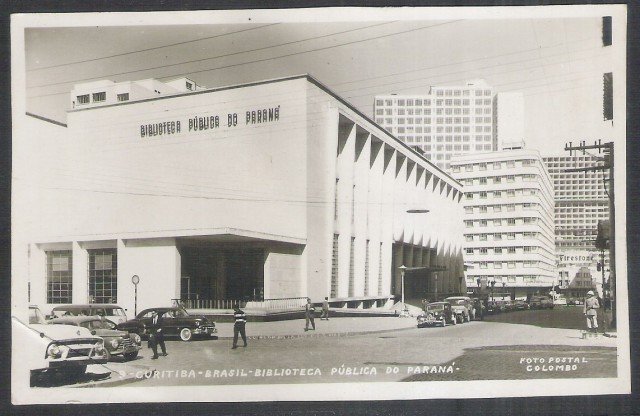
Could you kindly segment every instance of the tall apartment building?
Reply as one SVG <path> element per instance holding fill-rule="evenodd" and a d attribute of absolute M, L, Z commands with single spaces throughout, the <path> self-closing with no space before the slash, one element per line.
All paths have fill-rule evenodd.
<path fill-rule="evenodd" d="M 432 86 L 427 94 L 380 95 L 375 97 L 374 108 L 375 122 L 407 144 L 424 152 L 425 157 L 442 169 L 448 170 L 452 156 L 456 154 L 463 154 L 481 151 L 485 152 L 497 149 L 497 140 L 493 133 L 493 88 L 483 80 L 474 80 L 459 86 Z"/>
<path fill-rule="evenodd" d="M 494 141 L 501 150 L 504 143 L 515 142 L 522 142 L 525 138 L 524 109 L 524 96 L 522 92 L 503 92 L 496 94 L 494 101 Z"/>
<path fill-rule="evenodd" d="M 556 250 L 558 261 L 559 285 L 571 296 L 582 297 L 586 291 L 595 287 L 600 291 L 602 287 L 602 273 L 597 271 L 597 263 L 601 261 L 601 254 L 594 246 L 597 230 L 598 221 L 609 219 L 609 198 L 605 190 L 605 183 L 608 179 L 608 171 L 582 172 L 567 172 L 568 169 L 591 167 L 598 165 L 597 159 L 591 155 L 543 157 L 552 179 L 555 193 L 555 224 Z M 608 252 L 605 252 L 605 270 L 608 269 Z M 607 181 L 606 190 L 610 186 Z"/>
<path fill-rule="evenodd" d="M 549 175 L 541 157 L 537 151 L 525 149 L 515 149 L 495 152 L 455 156 L 451 161 L 452 176 L 464 184 L 465 262 L 474 265 L 467 272 L 467 287 L 475 287 L 479 281 L 483 287 L 495 282 L 494 291 L 510 292 L 512 297 L 523 299 L 535 293 L 547 293 L 556 281 L 553 213 L 554 209 L 553 187 Z"/>

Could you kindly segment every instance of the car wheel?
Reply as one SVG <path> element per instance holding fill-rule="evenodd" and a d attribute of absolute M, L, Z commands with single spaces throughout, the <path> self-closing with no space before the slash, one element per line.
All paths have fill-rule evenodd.
<path fill-rule="evenodd" d="M 452 325 L 456 325 L 457 323 L 457 319 L 456 315 L 453 315 L 452 318 L 453 318 L 452 321 Z"/>
<path fill-rule="evenodd" d="M 189 341 L 192 339 L 193 335 L 192 331 L 188 328 L 183 328 L 180 332 L 180 337 L 182 341 Z"/>
<path fill-rule="evenodd" d="M 443 315 L 442 322 L 442 327 L 446 327 L 447 323 L 446 324 L 446 319 Z"/>
<path fill-rule="evenodd" d="M 125 360 L 132 360 L 138 357 L 138 351 L 134 352 L 125 354 L 124 355 Z"/>
<path fill-rule="evenodd" d="M 466 315 L 466 322 L 470 322 L 471 320 L 470 315 Z"/>

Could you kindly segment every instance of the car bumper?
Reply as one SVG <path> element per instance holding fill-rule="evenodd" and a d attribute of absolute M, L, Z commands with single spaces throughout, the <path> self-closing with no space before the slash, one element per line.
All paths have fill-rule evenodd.
<path fill-rule="evenodd" d="M 88 358 L 87 357 L 74 359 L 58 360 L 53 360 L 49 361 L 49 369 L 60 369 L 73 367 L 84 366 L 94 364 L 104 364 L 108 361 L 106 356 L 107 355 L 103 356 Z"/>
<path fill-rule="evenodd" d="M 198 327 L 193 330 L 193 333 L 197 335 L 206 335 L 213 336 L 213 335 L 217 334 L 217 329 L 214 327 Z"/>

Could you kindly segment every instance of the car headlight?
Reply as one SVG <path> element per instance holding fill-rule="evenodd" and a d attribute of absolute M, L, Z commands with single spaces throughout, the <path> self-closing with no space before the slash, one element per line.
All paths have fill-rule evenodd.
<path fill-rule="evenodd" d="M 104 346 L 102 342 L 98 342 L 94 344 L 94 352 L 97 354 L 103 354 L 105 350 L 104 351 Z"/>
<path fill-rule="evenodd" d="M 141 342 L 141 338 L 138 334 L 132 333 L 130 336 L 133 342 L 137 344 L 140 344 Z"/>
<path fill-rule="evenodd" d="M 60 357 L 62 352 L 59 346 L 53 344 L 49 346 L 47 350 L 47 357 L 58 358 Z"/>
<path fill-rule="evenodd" d="M 198 320 L 196 321 L 195 322 L 195 326 L 198 327 L 200 326 L 202 322 Z"/>
<path fill-rule="evenodd" d="M 115 349 L 117 348 L 119 344 L 119 340 L 117 339 L 113 339 L 109 342 L 111 346 L 111 347 Z"/>

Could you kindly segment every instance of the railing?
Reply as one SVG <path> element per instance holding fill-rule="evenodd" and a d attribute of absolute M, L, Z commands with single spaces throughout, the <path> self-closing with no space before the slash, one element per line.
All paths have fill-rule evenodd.
<path fill-rule="evenodd" d="M 265 299 L 262 301 L 251 301 L 247 302 L 246 307 L 249 308 L 254 308 L 272 310 L 281 309 L 285 310 L 290 309 L 299 309 L 304 308 L 307 301 L 307 297 L 292 297 L 290 298 L 281 298 Z"/>
<path fill-rule="evenodd" d="M 179 303 L 183 307 L 187 309 L 233 309 L 236 304 L 240 304 L 240 307 L 245 307 L 246 302 L 245 301 L 229 299 L 198 299 L 182 300 L 174 299 L 174 303 Z"/>

